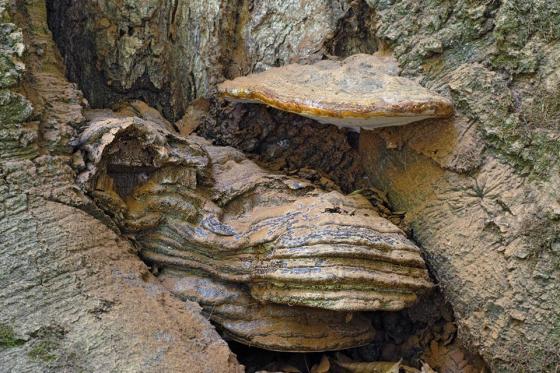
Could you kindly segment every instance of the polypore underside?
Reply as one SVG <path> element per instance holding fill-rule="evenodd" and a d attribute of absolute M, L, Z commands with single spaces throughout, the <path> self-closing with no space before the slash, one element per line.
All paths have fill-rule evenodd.
<path fill-rule="evenodd" d="M 445 118 L 453 115 L 453 107 L 451 101 L 425 88 L 416 82 L 400 76 L 397 61 L 391 56 L 379 52 L 372 55 L 360 54 L 351 56 L 341 61 L 324 60 L 311 65 L 293 64 L 270 69 L 264 72 L 252 74 L 221 83 L 218 87 L 220 95 L 231 102 L 262 103 L 277 109 L 298 114 L 315 120 L 322 123 L 328 123 L 357 130 L 402 125 L 430 118 Z"/>
<path fill-rule="evenodd" d="M 103 111 L 91 111 L 89 124 L 80 137 L 80 153 L 86 161 L 78 180 L 123 232 L 136 243 L 144 260 L 149 263 L 165 285 L 178 297 L 199 302 L 210 318 L 230 337 L 243 343 L 279 351 L 318 351 L 343 349 L 365 344 L 374 337 L 374 329 L 361 311 L 396 311 L 413 304 L 418 294 L 432 286 L 418 247 L 408 240 L 400 229 L 377 214 L 368 201 L 360 195 L 345 196 L 337 192 L 325 192 L 302 180 L 267 172 L 232 148 L 214 146 L 196 136 L 180 137 L 160 122 Z"/>

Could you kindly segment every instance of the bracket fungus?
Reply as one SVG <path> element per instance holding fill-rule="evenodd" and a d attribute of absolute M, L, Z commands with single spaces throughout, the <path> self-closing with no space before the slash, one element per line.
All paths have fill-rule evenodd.
<path fill-rule="evenodd" d="M 79 147 L 87 163 L 77 179 L 119 228 L 136 243 L 144 260 L 149 263 L 165 285 L 179 298 L 197 301 L 209 317 L 230 337 L 243 343 L 278 351 L 314 351 L 335 350 L 362 345 L 373 339 L 375 332 L 361 311 L 383 310 L 388 311 L 400 310 L 414 303 L 418 294 L 433 287 L 419 249 L 398 227 L 378 215 L 364 196 L 322 191 L 302 180 L 267 172 L 233 148 L 214 146 L 197 136 L 181 137 L 155 122 L 135 117 L 124 117 L 105 112 L 93 116 L 80 138 Z"/>
<path fill-rule="evenodd" d="M 451 101 L 423 87 L 410 79 L 398 76 L 399 69 L 395 60 L 391 56 L 378 53 L 373 55 L 359 54 L 351 56 L 342 61 L 325 60 L 311 65 L 292 64 L 224 82 L 217 87 L 221 96 L 230 101 L 266 104 L 277 109 L 294 113 L 325 123 L 356 129 L 372 129 L 381 127 L 402 125 L 430 118 L 444 118 L 452 115 L 453 109 Z"/>

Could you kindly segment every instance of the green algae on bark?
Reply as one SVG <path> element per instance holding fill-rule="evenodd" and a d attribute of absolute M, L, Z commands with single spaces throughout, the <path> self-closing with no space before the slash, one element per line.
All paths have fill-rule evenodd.
<path fill-rule="evenodd" d="M 463 113 L 476 122 L 485 141 L 497 154 L 523 174 L 530 174 L 538 178 L 545 178 L 558 171 L 560 164 L 560 157 L 550 156 L 560 150 L 559 121 L 553 130 L 544 131 L 538 126 L 528 125 L 524 119 L 527 106 L 519 104 L 521 99 L 534 98 L 537 102 L 543 86 L 554 92 L 560 91 L 559 71 L 557 62 L 560 51 L 560 5 L 556 2 L 535 0 L 527 2 L 512 0 L 502 2 L 492 1 L 472 3 L 464 0 L 442 2 L 429 0 L 419 3 L 412 1 L 393 2 L 368 0 L 377 13 L 377 35 L 391 46 L 405 73 L 415 75 L 420 73 L 424 76 L 422 83 L 429 87 L 437 87 L 445 92 L 445 82 L 454 81 L 451 91 L 454 101 L 458 102 Z"/>
<path fill-rule="evenodd" d="M 6 324 L 0 323 L 0 349 L 5 348 L 11 348 L 20 346 L 26 343 L 23 339 L 18 338 L 15 332 L 12 327 Z"/>

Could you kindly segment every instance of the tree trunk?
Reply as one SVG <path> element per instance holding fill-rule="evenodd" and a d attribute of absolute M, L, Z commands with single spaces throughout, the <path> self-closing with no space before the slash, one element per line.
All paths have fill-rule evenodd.
<path fill-rule="evenodd" d="M 82 108 L 87 106 L 78 88 L 66 80 L 64 73 L 79 86 L 93 107 L 109 108 L 121 100 L 142 99 L 160 111 L 177 128 L 201 109 L 197 132 L 220 145 L 233 145 L 274 169 L 305 177 L 325 188 L 339 188 L 345 192 L 372 187 L 385 192 L 393 210 L 403 212 L 411 236 L 424 250 L 425 260 L 455 312 L 461 341 L 473 352 L 478 352 L 495 372 L 552 371 L 560 366 L 560 30 L 560 2 L 528 1 L 338 0 L 318 1 L 182 1 L 14 1 L 0 0 L 2 34 L 0 53 L 0 253 L 5 269 L 0 275 L 0 366 L 14 370 L 67 369 L 135 371 L 235 371 L 241 367 L 195 303 L 181 303 L 160 286 L 112 221 L 74 182 L 82 161 L 73 154 L 73 139 L 84 126 Z M 358 134 L 260 106 L 226 104 L 215 97 L 217 82 L 292 62 L 305 63 L 379 50 L 394 53 L 404 75 L 453 100 L 456 116 L 447 120 L 435 120 Z M 65 62 L 58 54 L 47 27 L 47 18 Z"/>

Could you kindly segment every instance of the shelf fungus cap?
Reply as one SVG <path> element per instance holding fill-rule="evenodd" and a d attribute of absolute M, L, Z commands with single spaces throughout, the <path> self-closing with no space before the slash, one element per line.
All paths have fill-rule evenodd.
<path fill-rule="evenodd" d="M 221 96 L 231 101 L 265 104 L 277 109 L 298 114 L 318 121 L 344 127 L 371 129 L 381 127 L 402 125 L 430 118 L 444 118 L 453 115 L 453 109 L 451 101 L 423 87 L 410 79 L 398 76 L 399 71 L 396 61 L 389 55 L 376 54 L 372 55 L 357 54 L 340 61 L 325 60 L 312 65 L 291 64 L 227 81 L 219 85 L 218 89 Z"/>
<path fill-rule="evenodd" d="M 375 330 L 364 311 L 398 311 L 410 306 L 433 286 L 419 247 L 409 240 L 401 229 L 380 215 L 365 196 L 357 193 L 345 195 L 336 191 L 324 191 L 305 181 L 267 171 L 233 148 L 217 146 L 194 135 L 184 137 L 170 131 L 162 119 L 150 120 L 151 111 L 137 113 L 147 117 L 128 117 L 103 110 L 85 114 L 91 119 L 80 135 L 77 149 L 86 163 L 78 176 L 79 183 L 111 219 L 108 223 L 134 240 L 144 261 L 149 264 L 167 289 L 181 299 L 198 302 L 209 319 L 216 323 L 229 337 L 245 344 L 273 350 L 298 352 L 338 350 L 365 345 L 375 338 Z"/>

